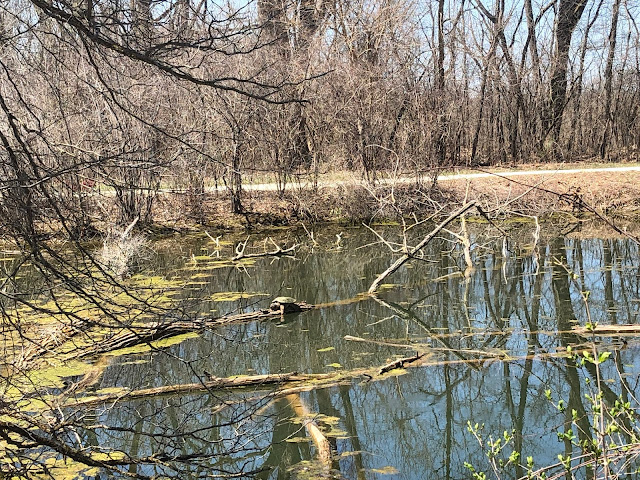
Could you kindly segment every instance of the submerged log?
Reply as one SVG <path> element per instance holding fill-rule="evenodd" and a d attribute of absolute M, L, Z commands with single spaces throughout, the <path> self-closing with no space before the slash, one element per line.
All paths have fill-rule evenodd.
<path fill-rule="evenodd" d="M 297 417 L 304 421 L 304 425 L 308 436 L 316 448 L 318 459 L 327 472 L 331 469 L 332 464 L 331 445 L 314 420 L 310 418 L 312 416 L 309 409 L 304 403 L 299 393 L 290 393 L 286 397 Z"/>
<path fill-rule="evenodd" d="M 574 327 L 572 331 L 577 334 L 585 336 L 594 335 L 604 335 L 625 336 L 623 335 L 635 336 L 640 335 L 640 325 L 632 324 L 616 324 L 612 325 L 597 325 L 592 328 L 581 326 Z"/>

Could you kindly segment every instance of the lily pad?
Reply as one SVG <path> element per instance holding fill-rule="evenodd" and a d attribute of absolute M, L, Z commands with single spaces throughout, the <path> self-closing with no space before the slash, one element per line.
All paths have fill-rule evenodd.
<path fill-rule="evenodd" d="M 329 347 L 323 348 L 316 350 L 321 353 L 332 351 L 335 350 L 335 347 L 331 346 Z"/>

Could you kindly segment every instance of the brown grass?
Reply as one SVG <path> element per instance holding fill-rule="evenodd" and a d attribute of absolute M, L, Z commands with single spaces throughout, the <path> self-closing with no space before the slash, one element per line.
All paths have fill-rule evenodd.
<path fill-rule="evenodd" d="M 575 213 L 580 211 L 579 199 L 606 215 L 636 216 L 640 209 L 640 172 L 621 172 L 611 173 L 594 172 L 578 174 L 565 174 L 546 177 L 536 176 L 524 176 L 507 179 L 498 177 L 442 182 L 433 190 L 429 184 L 373 187 L 347 186 L 325 187 L 317 191 L 307 190 L 288 192 L 282 197 L 271 191 L 246 191 L 243 198 L 245 214 L 230 214 L 230 201 L 226 193 L 207 193 L 202 204 L 202 217 L 206 226 L 216 229 L 254 228 L 325 222 L 357 223 L 373 220 L 396 220 L 402 215 L 426 216 L 442 207 L 457 205 L 465 199 L 478 201 L 486 211 L 508 215 L 512 214 L 543 215 L 561 211 Z M 193 228 L 196 220 L 188 214 L 190 208 L 185 197 L 179 194 L 165 194 L 157 202 L 154 217 L 159 224 L 178 229 Z"/>

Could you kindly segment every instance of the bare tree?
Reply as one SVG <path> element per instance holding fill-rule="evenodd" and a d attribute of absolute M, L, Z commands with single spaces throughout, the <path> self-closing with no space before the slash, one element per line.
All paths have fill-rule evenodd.
<path fill-rule="evenodd" d="M 613 64 L 617 40 L 618 21 L 620 8 L 620 0 L 614 0 L 611 18 L 611 26 L 608 39 L 609 41 L 609 47 L 604 75 L 605 80 L 604 91 L 605 89 L 604 120 L 604 124 L 602 138 L 600 145 L 600 158 L 606 158 L 610 140 L 612 121 L 613 73 Z"/>
<path fill-rule="evenodd" d="M 554 152 L 559 153 L 558 145 L 567 95 L 567 71 L 569 59 L 569 54 L 573 32 L 578 23 L 587 4 L 588 0 L 559 0 L 558 11 L 555 29 L 556 50 L 553 61 L 550 83 L 550 109 L 549 116 L 546 120 L 545 130 L 550 131 L 554 147 Z"/>

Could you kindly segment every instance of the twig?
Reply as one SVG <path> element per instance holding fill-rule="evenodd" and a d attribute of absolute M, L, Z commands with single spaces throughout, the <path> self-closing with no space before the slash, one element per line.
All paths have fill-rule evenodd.
<path fill-rule="evenodd" d="M 216 245 L 216 248 L 219 248 L 219 241 L 222 236 L 220 235 L 214 238 L 209 232 L 205 230 L 204 232 L 208 238 L 212 240 Z"/>

